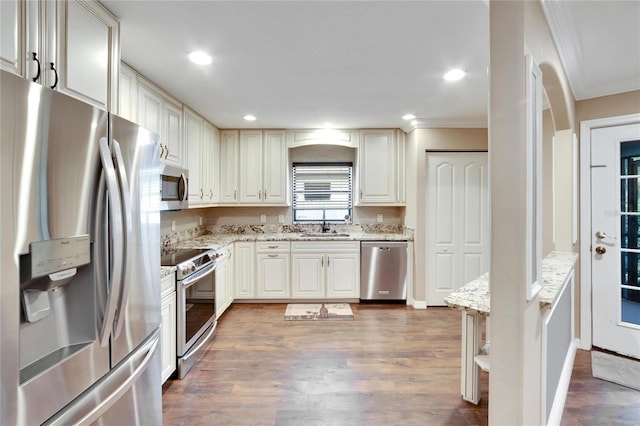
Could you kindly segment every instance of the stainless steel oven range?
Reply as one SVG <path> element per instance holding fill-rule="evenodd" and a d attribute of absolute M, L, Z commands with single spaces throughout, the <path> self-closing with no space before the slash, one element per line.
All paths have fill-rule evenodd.
<path fill-rule="evenodd" d="M 163 256 L 161 262 L 163 266 L 177 266 L 177 272 L 177 327 L 177 378 L 182 379 L 201 356 L 209 342 L 212 340 L 216 326 L 215 291 L 214 272 L 217 266 L 216 260 L 219 256 L 215 250 L 197 249 L 189 249 L 187 250 L 179 250 Z"/>

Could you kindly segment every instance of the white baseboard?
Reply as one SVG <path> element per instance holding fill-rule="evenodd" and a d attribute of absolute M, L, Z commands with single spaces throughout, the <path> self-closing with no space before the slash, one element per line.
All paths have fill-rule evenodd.
<path fill-rule="evenodd" d="M 561 422 L 572 372 L 577 348 L 579 343 L 579 339 L 574 339 L 571 343 L 566 357 L 565 359 L 553 402 L 552 408 L 549 414 L 547 425 L 559 425 Z"/>
<path fill-rule="evenodd" d="M 412 305 L 414 309 L 427 309 L 427 306 L 426 301 L 420 301 L 412 300 L 411 305 Z"/>

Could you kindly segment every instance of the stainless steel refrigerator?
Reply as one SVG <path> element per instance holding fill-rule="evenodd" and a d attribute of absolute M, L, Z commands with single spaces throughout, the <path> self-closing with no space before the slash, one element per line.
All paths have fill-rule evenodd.
<path fill-rule="evenodd" d="M 0 70 L 0 245 L 0 368 L 1 388 L 0 425 L 71 424 L 128 425 L 140 424 L 160 425 L 162 421 L 160 340 L 159 157 L 157 136 L 132 123 L 87 104 Z"/>

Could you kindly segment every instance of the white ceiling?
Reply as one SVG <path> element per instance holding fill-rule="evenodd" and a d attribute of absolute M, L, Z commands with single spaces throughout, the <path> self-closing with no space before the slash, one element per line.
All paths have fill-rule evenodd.
<path fill-rule="evenodd" d="M 221 128 L 319 128 L 328 123 L 337 128 L 413 128 L 401 116 L 411 113 L 418 117 L 417 127 L 485 127 L 487 119 L 487 69 L 489 62 L 489 3 L 483 0 L 459 1 L 142 1 L 101 0 L 104 5 L 121 21 L 121 47 L 123 60 Z M 577 43 L 579 51 L 562 54 L 573 66 L 567 66 L 574 92 L 578 99 L 640 88 L 639 2 L 545 1 L 545 13 L 555 16 L 567 42 L 558 44 L 560 51 Z M 186 55 L 193 50 L 206 50 L 213 58 L 213 63 L 205 67 L 190 64 Z M 453 83 L 444 81 L 442 75 L 454 66 L 467 70 L 467 79 Z M 253 124 L 242 119 L 246 113 L 259 117 Z"/>

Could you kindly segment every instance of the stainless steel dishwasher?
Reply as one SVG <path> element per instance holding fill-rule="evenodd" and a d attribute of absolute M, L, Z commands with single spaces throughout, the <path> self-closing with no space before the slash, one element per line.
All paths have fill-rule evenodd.
<path fill-rule="evenodd" d="M 407 288 L 407 241 L 362 241 L 361 246 L 360 300 L 406 300 Z"/>

